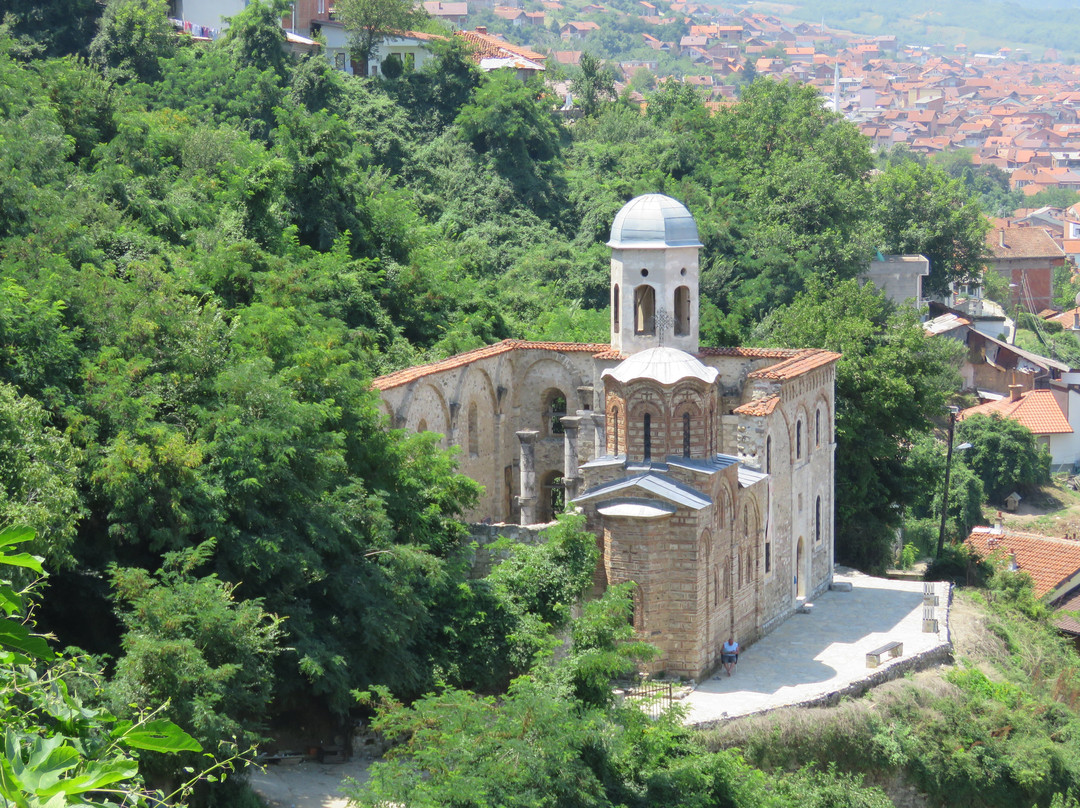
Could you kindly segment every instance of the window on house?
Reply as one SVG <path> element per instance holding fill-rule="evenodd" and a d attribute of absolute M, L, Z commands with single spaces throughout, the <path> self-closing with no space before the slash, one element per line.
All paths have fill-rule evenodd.
<path fill-rule="evenodd" d="M 720 583 L 718 567 L 714 567 L 713 572 L 713 606 L 719 606 L 720 598 L 720 590 L 719 583 Z"/>
<path fill-rule="evenodd" d="M 690 427 L 691 417 L 689 412 L 685 412 L 682 417 L 683 425 L 683 456 L 687 458 L 691 457 L 691 443 L 690 439 L 691 435 L 691 429 Z"/>
<path fill-rule="evenodd" d="M 677 336 L 685 336 L 690 334 L 690 322 L 691 312 L 689 287 L 685 286 L 680 286 L 675 290 L 674 297 L 674 334 Z"/>
<path fill-rule="evenodd" d="M 767 540 L 764 545 L 764 559 L 765 573 L 768 574 L 771 572 L 771 542 Z"/>
<path fill-rule="evenodd" d="M 651 413 L 645 413 L 643 420 L 643 458 L 645 462 L 651 461 Z"/>
<path fill-rule="evenodd" d="M 815 412 L 815 446 L 820 448 L 821 442 L 821 412 L 819 408 Z"/>
<path fill-rule="evenodd" d="M 815 504 L 815 542 L 821 542 L 821 497 L 817 496 Z"/>
<path fill-rule="evenodd" d="M 326 0 L 318 0 L 318 4 L 317 11 L 318 14 L 324 14 L 326 10 Z"/>
<path fill-rule="evenodd" d="M 771 436 L 768 436 L 766 440 L 765 467 L 766 474 L 771 474 Z"/>
<path fill-rule="evenodd" d="M 614 331 L 618 331 L 620 328 L 620 288 L 618 284 L 615 284 L 613 288 L 612 297 L 612 310 Z"/>
<path fill-rule="evenodd" d="M 634 329 L 636 335 L 655 335 L 655 292 L 652 286 L 642 285 L 634 289 Z"/>
<path fill-rule="evenodd" d="M 796 422 L 796 459 L 801 459 L 802 455 L 802 424 L 801 419 Z"/>

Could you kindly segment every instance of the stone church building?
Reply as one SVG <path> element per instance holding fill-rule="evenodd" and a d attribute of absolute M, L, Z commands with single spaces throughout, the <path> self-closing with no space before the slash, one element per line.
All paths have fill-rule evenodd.
<path fill-rule="evenodd" d="M 581 508 L 602 549 L 597 584 L 636 582 L 633 622 L 640 636 L 663 650 L 653 669 L 698 680 L 717 667 L 721 643 L 730 635 L 747 645 L 768 632 L 830 584 L 833 566 L 835 352 L 806 349 L 709 348 L 698 345 L 699 237 L 693 217 L 681 202 L 651 193 L 629 201 L 616 216 L 611 231 L 610 344 L 590 344 L 507 341 L 380 377 L 374 383 L 393 427 L 442 433 L 445 444 L 459 447 L 460 470 L 485 486 L 483 495 L 468 519 L 529 525 L 548 522 L 565 507 Z"/>

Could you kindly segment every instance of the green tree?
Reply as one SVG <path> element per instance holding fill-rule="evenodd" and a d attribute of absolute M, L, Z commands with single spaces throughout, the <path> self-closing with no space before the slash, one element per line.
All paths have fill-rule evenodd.
<path fill-rule="evenodd" d="M 814 279 L 805 293 L 770 315 L 754 333 L 759 344 L 824 348 L 842 353 L 836 369 L 836 514 L 837 558 L 865 569 L 880 570 L 891 558 L 890 546 L 902 511 L 913 495 L 906 462 L 912 441 L 929 431 L 932 421 L 942 413 L 946 399 L 959 385 L 958 369 L 962 345 L 927 337 L 915 312 L 905 308 L 897 309 L 870 285 L 862 287 L 853 279 L 830 285 Z M 920 481 L 920 485 L 936 485 L 937 479 Z"/>
<path fill-rule="evenodd" d="M 880 235 L 882 251 L 903 254 L 921 254 L 930 259 L 930 274 L 924 284 L 928 293 L 942 294 L 953 280 L 981 277 L 986 255 L 985 234 L 989 226 L 980 208 L 959 180 L 950 179 L 939 167 L 908 162 L 886 168 L 871 184 L 874 221 Z"/>
<path fill-rule="evenodd" d="M 13 569 L 44 575 L 40 557 L 16 551 L 14 546 L 34 539 L 30 528 L 7 528 L 0 532 L 0 605 L 4 616 L 0 620 L 0 672 L 6 685 L 0 691 L 0 727 L 5 735 L 5 746 L 0 752 L 0 799 L 6 805 L 27 808 L 46 805 L 57 808 L 102 804 L 103 794 L 114 803 L 147 808 L 185 799 L 192 785 L 204 775 L 196 775 L 168 795 L 147 789 L 145 771 L 140 768 L 142 755 L 149 753 L 171 754 L 200 752 L 200 744 L 172 723 L 157 717 L 156 710 L 138 714 L 134 720 L 120 721 L 106 711 L 92 706 L 77 692 L 102 679 L 102 672 L 84 660 L 56 655 L 43 635 L 34 634 L 31 614 L 38 590 L 37 583 L 19 588 L 8 575 Z"/>
<path fill-rule="evenodd" d="M 90 58 L 100 67 L 111 71 L 122 80 L 152 81 L 160 77 L 159 59 L 171 57 L 177 46 L 177 33 L 167 19 L 167 5 L 165 0 L 108 0 L 99 22 L 98 31 L 89 47 Z"/>
<path fill-rule="evenodd" d="M 236 585 L 225 583 L 214 575 L 198 578 L 192 573 L 212 558 L 213 541 L 190 550 L 166 554 L 160 569 L 154 574 L 138 568 L 112 568 L 112 584 L 124 626 L 123 650 L 107 692 L 117 715 L 137 715 L 167 702 L 162 714 L 195 737 L 204 748 L 225 759 L 260 742 L 268 707 L 275 690 L 272 661 L 279 650 L 282 620 L 263 611 L 261 600 L 240 600 L 235 597 Z M 196 762 L 181 758 L 149 756 L 144 765 L 159 778 L 182 779 L 183 766 Z"/>
<path fill-rule="evenodd" d="M 614 76 L 611 70 L 587 51 L 581 55 L 577 73 L 570 83 L 570 87 L 584 114 L 588 116 L 594 115 L 604 100 L 614 100 L 615 96 Z"/>
<path fill-rule="evenodd" d="M 920 434 L 912 440 L 905 462 L 906 475 L 909 492 L 906 498 L 910 517 L 933 527 L 930 537 L 935 542 L 919 548 L 928 553 L 935 549 L 942 504 L 946 451 L 944 443 L 930 434 Z M 981 480 L 955 454 L 950 473 L 948 504 L 949 508 L 947 530 L 951 539 L 965 538 L 972 527 L 982 521 L 983 488 Z M 957 439 L 953 446 L 963 443 Z"/>
<path fill-rule="evenodd" d="M 341 0 L 336 6 L 336 13 L 349 32 L 351 46 L 354 54 L 363 67 L 363 76 L 368 74 L 368 62 L 375 47 L 386 34 L 412 29 L 427 17 L 426 13 L 406 0 Z"/>
<path fill-rule="evenodd" d="M 76 534 L 76 523 L 83 510 L 77 488 L 80 454 L 63 434 L 49 424 L 50 417 L 38 402 L 26 396 L 19 396 L 12 386 L 0 382 L 0 524 L 27 525 L 35 531 L 37 539 L 31 549 L 42 555 L 52 567 L 70 567 L 74 560 L 70 549 Z"/>
<path fill-rule="evenodd" d="M 1038 486 L 1049 482 L 1051 461 L 1048 448 L 1037 440 L 1031 431 L 1018 422 L 995 413 L 991 415 L 977 414 L 969 416 L 959 423 L 956 429 L 956 440 L 971 443 L 971 448 L 960 454 L 962 461 L 981 479 L 987 495 L 991 501 L 1000 505 L 1012 491 L 1027 492 Z"/>
<path fill-rule="evenodd" d="M 43 49 L 41 55 L 49 57 L 78 54 L 86 55 L 88 47 L 96 31 L 96 26 L 102 11 L 102 4 L 96 0 L 6 0 L 3 9 L 3 21 L 10 25 L 12 35 Z"/>

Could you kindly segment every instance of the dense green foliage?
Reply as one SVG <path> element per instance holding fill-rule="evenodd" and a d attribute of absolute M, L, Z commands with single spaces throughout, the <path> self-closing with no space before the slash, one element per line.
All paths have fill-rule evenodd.
<path fill-rule="evenodd" d="M 602 671 L 605 697 L 598 702 L 580 688 L 583 657 L 612 656 L 626 660 L 627 641 L 633 632 L 625 620 L 630 606 L 629 592 L 612 589 L 573 624 L 574 652 L 558 662 L 544 661 L 529 675 L 516 679 L 499 700 L 451 688 L 427 695 L 406 707 L 381 688 L 364 696 L 378 709 L 374 726 L 395 744 L 384 760 L 374 764 L 369 781 L 352 792 L 359 805 L 455 806 L 469 808 L 494 805 L 526 808 L 583 808 L 667 806 L 692 808 L 720 805 L 736 808 L 794 808 L 800 806 L 883 808 L 891 804 L 880 790 L 863 787 L 860 779 L 834 771 L 806 771 L 769 779 L 746 763 L 736 751 L 706 752 L 695 734 L 682 724 L 683 713 L 678 707 L 652 719 L 632 697 L 617 705 L 611 700 L 610 669 Z"/>
<path fill-rule="evenodd" d="M 605 752 L 584 722 L 583 767 L 521 774 L 599 772 L 594 796 L 632 802 L 691 781 L 725 789 L 744 764 L 727 755 L 681 769 L 687 738 L 675 731 L 655 760 L 633 760 L 647 732 L 610 706 L 606 682 L 647 650 L 622 641 L 629 631 L 622 591 L 586 607 L 583 621 L 569 624 L 570 609 L 590 580 L 595 547 L 571 519 L 557 528 L 544 548 L 518 549 L 485 580 L 469 580 L 465 527 L 457 520 L 478 494 L 434 436 L 391 432 L 369 383 L 374 375 L 508 337 L 601 342 L 608 329 L 608 229 L 617 210 L 633 195 L 661 190 L 689 204 L 704 240 L 701 293 L 703 343 L 744 341 L 841 349 L 837 402 L 839 534 L 842 558 L 880 567 L 896 503 L 914 502 L 906 450 L 937 414 L 952 380 L 950 344 L 926 341 L 912 314 L 896 312 L 851 280 L 895 233 L 947 232 L 942 261 L 958 268 L 981 242 L 960 184 L 940 171 L 898 164 L 874 178 L 868 144 L 853 127 L 827 112 L 809 87 L 760 81 L 746 87 L 739 105 L 712 115 L 691 87 L 668 83 L 652 94 L 646 114 L 625 99 L 611 100 L 606 75 L 590 62 L 579 77 L 589 114 L 567 127 L 543 85 L 521 83 L 509 72 L 481 75 L 458 43 L 441 43 L 430 67 L 385 81 L 345 78 L 318 56 L 296 60 L 282 51 L 275 4 L 251 3 L 219 41 L 202 47 L 162 24 L 158 0 L 110 0 L 94 33 L 67 28 L 36 30 L 25 21 L 51 19 L 58 1 L 0 30 L 0 520 L 28 522 L 39 531 L 33 549 L 57 568 L 49 604 L 50 630 L 113 657 L 108 694 L 114 704 L 149 709 L 164 695 L 182 695 L 167 713 L 213 750 L 224 738 L 254 739 L 270 691 L 279 710 L 318 702 L 341 715 L 353 704 L 352 692 L 378 685 L 404 697 L 453 687 L 495 692 L 531 670 L 567 631 L 575 649 L 535 684 L 574 703 L 549 707 L 552 728 L 572 713 L 632 739 Z M 807 773 L 768 793 L 785 805 L 784 787 L 826 803 L 829 784 Z M 873 803 L 853 782 L 841 781 L 843 794 Z M 532 700 L 529 683 L 511 692 Z"/>
<path fill-rule="evenodd" d="M 14 808 L 61 807 L 85 805 L 116 806 L 158 806 L 184 798 L 201 775 L 197 775 L 167 795 L 148 789 L 139 762 L 141 754 L 199 753 L 200 744 L 170 721 L 156 717 L 156 710 L 140 711 L 130 720 L 120 721 L 103 709 L 91 707 L 84 695 L 94 696 L 102 673 L 85 659 L 57 655 L 44 637 L 35 633 L 31 614 L 38 595 L 37 582 L 17 589 L 10 575 L 14 569 L 44 575 L 40 557 L 16 550 L 16 545 L 31 541 L 34 533 L 28 528 L 10 528 L 0 531 L 0 610 L 0 672 L 5 686 L 0 690 L 4 743 L 0 753 L 0 802 Z"/>
<path fill-rule="evenodd" d="M 776 310 L 759 326 L 756 336 L 763 344 L 812 346 L 842 352 L 836 371 L 836 410 L 835 418 L 836 460 L 837 558 L 865 569 L 881 569 L 892 560 L 890 546 L 903 513 L 900 507 L 907 504 L 926 510 L 926 489 L 943 484 L 931 464 L 907 461 L 913 443 L 929 431 L 932 419 L 943 412 L 946 399 L 958 385 L 957 370 L 963 349 L 958 343 L 927 337 L 914 310 L 895 307 L 869 285 L 861 287 L 853 280 L 829 286 L 816 282 L 807 293 L 789 306 Z"/>
<path fill-rule="evenodd" d="M 991 415 L 978 414 L 967 417 L 956 427 L 957 440 L 971 443 L 971 448 L 961 454 L 962 462 L 972 470 L 981 480 L 987 496 L 994 503 L 1003 504 L 1005 498 L 1014 491 L 1025 493 L 1050 480 L 1050 450 L 1034 436 L 1029 429 L 1013 419 L 1003 418 L 996 413 Z"/>

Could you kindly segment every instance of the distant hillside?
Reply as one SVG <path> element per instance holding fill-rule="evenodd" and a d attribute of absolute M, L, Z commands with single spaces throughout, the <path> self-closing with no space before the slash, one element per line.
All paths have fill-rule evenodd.
<path fill-rule="evenodd" d="M 823 18 L 827 27 L 872 35 L 896 35 L 901 43 L 928 45 L 940 43 L 950 47 L 958 43 L 968 44 L 969 52 L 1006 47 L 1031 51 L 1034 58 L 1041 58 L 1047 48 L 1057 49 L 1060 55 L 1080 54 L 1080 3 L 1076 0 L 1016 0 L 1012 2 L 981 2 L 977 0 L 953 0 L 947 4 L 932 0 L 913 0 L 897 4 L 890 0 L 806 0 L 798 5 L 754 3 L 753 7 L 760 11 L 772 6 L 784 17 L 819 23 Z"/>

